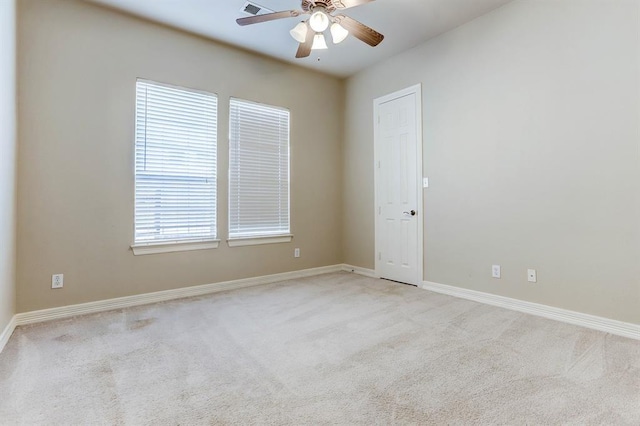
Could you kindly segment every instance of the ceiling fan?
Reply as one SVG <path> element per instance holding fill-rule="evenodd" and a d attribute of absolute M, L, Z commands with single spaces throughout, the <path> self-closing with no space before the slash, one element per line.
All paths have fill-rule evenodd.
<path fill-rule="evenodd" d="M 334 44 L 342 42 L 350 33 L 360 40 L 374 47 L 383 41 L 384 36 L 371 28 L 343 14 L 333 15 L 334 11 L 346 9 L 368 3 L 375 0 L 301 0 L 301 10 L 292 10 L 265 14 L 242 18 L 235 20 L 239 25 L 243 26 L 286 18 L 297 17 L 303 15 L 311 15 L 308 19 L 297 24 L 290 32 L 291 36 L 300 43 L 296 54 L 296 58 L 308 57 L 313 49 L 327 49 L 326 41 L 323 33 L 330 27 L 330 30 Z"/>

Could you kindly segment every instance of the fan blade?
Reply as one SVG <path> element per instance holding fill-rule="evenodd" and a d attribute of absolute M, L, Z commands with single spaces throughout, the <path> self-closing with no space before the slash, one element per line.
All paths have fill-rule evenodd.
<path fill-rule="evenodd" d="M 253 16 L 249 17 L 242 18 L 238 18 L 236 21 L 240 26 L 244 26 L 259 23 L 266 22 L 274 20 L 299 16 L 306 12 L 295 10 L 291 10 L 289 11 L 285 11 Z"/>
<path fill-rule="evenodd" d="M 310 56 L 312 48 L 315 32 L 309 29 L 307 32 L 306 38 L 304 43 L 300 43 L 296 54 L 296 58 L 304 58 Z"/>
<path fill-rule="evenodd" d="M 374 47 L 383 42 L 384 36 L 371 28 L 345 15 L 335 15 L 335 21 L 337 22 L 357 38 L 373 47 Z"/>
<path fill-rule="evenodd" d="M 372 2 L 373 0 L 333 0 L 332 2 L 333 6 L 337 9 L 345 9 L 353 7 Z"/>

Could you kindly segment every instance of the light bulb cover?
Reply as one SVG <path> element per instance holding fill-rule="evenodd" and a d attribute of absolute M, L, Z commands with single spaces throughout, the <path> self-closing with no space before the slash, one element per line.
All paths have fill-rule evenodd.
<path fill-rule="evenodd" d="M 311 15 L 309 19 L 309 24 L 312 29 L 317 33 L 324 32 L 329 26 L 330 21 L 329 18 L 325 12 L 321 10 L 315 10 Z"/>
<path fill-rule="evenodd" d="M 338 23 L 334 23 L 331 27 L 331 33 L 333 41 L 334 44 L 338 44 L 345 40 L 348 35 L 349 35 L 349 31 L 343 27 Z"/>
<path fill-rule="evenodd" d="M 300 43 L 304 43 L 306 40 L 308 29 L 307 24 L 304 22 L 299 22 L 291 31 L 290 29 L 290 34 L 293 39 Z"/>
<path fill-rule="evenodd" d="M 328 49 L 324 35 L 320 33 L 317 33 L 314 37 L 312 48 L 312 50 L 317 50 Z"/>

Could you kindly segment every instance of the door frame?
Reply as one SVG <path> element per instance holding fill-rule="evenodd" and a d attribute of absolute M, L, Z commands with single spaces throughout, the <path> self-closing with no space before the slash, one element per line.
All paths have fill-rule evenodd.
<path fill-rule="evenodd" d="M 417 269 L 416 285 L 420 287 L 424 279 L 423 251 L 424 243 L 424 226 L 423 177 L 423 146 L 422 123 L 422 94 L 421 83 L 409 87 L 375 99 L 373 100 L 374 145 L 374 204 L 375 260 L 375 270 L 376 276 L 380 277 L 381 265 L 381 260 L 379 255 L 381 247 L 380 236 L 380 216 L 378 212 L 379 184 L 380 186 L 378 169 L 380 154 L 381 154 L 379 146 L 381 142 L 381 138 L 379 128 L 379 114 L 380 106 L 387 102 L 413 94 L 415 95 L 416 131 L 416 147 L 417 153 L 416 157 L 417 201 L 418 218 Z"/>

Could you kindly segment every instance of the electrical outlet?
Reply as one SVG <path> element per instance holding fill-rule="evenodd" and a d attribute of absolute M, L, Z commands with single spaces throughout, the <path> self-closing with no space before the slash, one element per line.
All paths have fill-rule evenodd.
<path fill-rule="evenodd" d="M 51 287 L 52 289 L 56 289 L 63 288 L 64 275 L 62 274 L 55 274 L 53 275 L 52 276 L 52 283 Z"/>
<path fill-rule="evenodd" d="M 300 250 L 299 248 L 295 248 L 294 251 L 294 256 L 295 258 L 299 258 L 300 256 Z"/>
<path fill-rule="evenodd" d="M 527 271 L 528 281 L 531 282 L 536 283 L 537 281 L 537 273 L 535 269 L 528 269 Z"/>
<path fill-rule="evenodd" d="M 492 265 L 492 277 L 495 278 L 501 278 L 501 266 L 499 265 Z"/>

